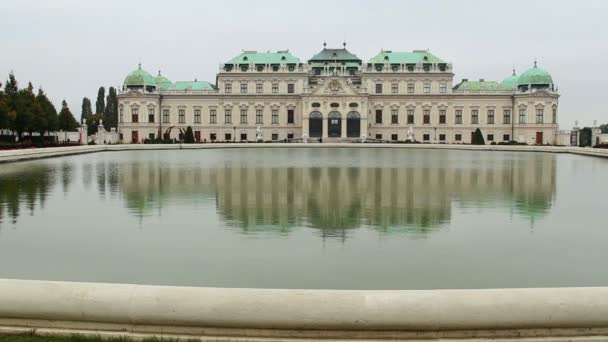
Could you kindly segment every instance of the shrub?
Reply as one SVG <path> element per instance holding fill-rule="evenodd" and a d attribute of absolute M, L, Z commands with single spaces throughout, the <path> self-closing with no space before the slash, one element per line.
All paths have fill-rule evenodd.
<path fill-rule="evenodd" d="M 190 144 L 195 142 L 195 140 L 192 128 L 191 126 L 187 126 L 187 128 L 184 137 L 184 143 Z"/>
<path fill-rule="evenodd" d="M 480 129 L 478 127 L 474 133 L 471 145 L 485 145 L 485 141 L 482 133 Z"/>

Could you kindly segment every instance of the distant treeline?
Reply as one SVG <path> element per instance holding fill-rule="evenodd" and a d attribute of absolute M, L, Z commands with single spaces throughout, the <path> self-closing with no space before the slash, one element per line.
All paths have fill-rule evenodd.
<path fill-rule="evenodd" d="M 99 88 L 95 105 L 95 112 L 93 112 L 91 100 L 87 97 L 84 97 L 82 101 L 81 120 L 85 120 L 88 126 L 88 131 L 89 135 L 97 132 L 100 120 L 103 120 L 103 125 L 106 130 L 108 130 L 112 127 L 117 127 L 118 119 L 118 102 L 116 89 L 113 87 L 109 87 L 107 98 L 105 95 L 105 89 L 103 86 Z"/>

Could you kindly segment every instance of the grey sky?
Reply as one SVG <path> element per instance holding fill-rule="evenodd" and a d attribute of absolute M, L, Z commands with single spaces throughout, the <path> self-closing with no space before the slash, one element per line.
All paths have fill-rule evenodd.
<path fill-rule="evenodd" d="M 500 80 L 509 75 L 513 66 L 520 73 L 531 67 L 535 58 L 551 73 L 561 92 L 559 121 L 561 128 L 570 128 L 576 119 L 588 126 L 594 119 L 608 123 L 604 85 L 608 79 L 608 1 L 446 1 L 334 1 L 330 0 L 282 1 L 141 1 L 27 0 L 13 1 L 0 1 L 0 80 L 4 81 L 12 69 L 23 87 L 30 80 L 37 86 L 42 85 L 57 106 L 65 98 L 76 117 L 80 117 L 81 98 L 86 95 L 94 101 L 99 86 L 119 86 L 125 77 L 141 60 L 143 68 L 155 74 L 159 68 L 171 81 L 200 79 L 214 83 L 219 64 L 240 53 L 242 49 L 259 51 L 288 49 L 304 61 L 321 49 L 325 39 L 330 47 L 338 47 L 346 39 L 348 49 L 364 60 L 371 58 L 382 48 L 397 51 L 427 49 L 454 64 L 455 83 L 462 78 Z"/>

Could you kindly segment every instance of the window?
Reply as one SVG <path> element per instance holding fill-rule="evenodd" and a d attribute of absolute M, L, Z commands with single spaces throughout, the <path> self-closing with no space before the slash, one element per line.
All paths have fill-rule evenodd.
<path fill-rule="evenodd" d="M 263 84 L 261 83 L 256 83 L 256 93 L 262 93 L 263 91 Z"/>
<path fill-rule="evenodd" d="M 426 93 L 430 93 L 430 84 L 429 82 L 425 82 L 423 88 L 423 92 Z"/>
<path fill-rule="evenodd" d="M 119 122 L 122 123 L 123 121 L 123 108 L 120 108 L 119 111 Z"/>
<path fill-rule="evenodd" d="M 292 109 L 288 109 L 287 112 L 287 123 L 290 124 L 294 124 L 294 110 Z"/>
<path fill-rule="evenodd" d="M 380 140 L 382 140 L 382 134 L 376 134 L 375 137 L 375 139 Z"/>
<path fill-rule="evenodd" d="M 508 134 L 504 134 L 503 137 L 503 141 L 510 141 L 510 135 Z"/>
<path fill-rule="evenodd" d="M 154 123 L 155 110 L 153 108 L 149 108 L 148 111 L 148 122 L 150 123 Z"/>
<path fill-rule="evenodd" d="M 294 90 L 295 88 L 293 83 L 289 83 L 287 86 L 288 93 L 293 93 L 296 91 Z"/>
<path fill-rule="evenodd" d="M 381 94 L 382 92 L 382 84 L 380 83 L 376 83 L 375 88 L 377 94 Z"/>
<path fill-rule="evenodd" d="M 232 140 L 232 136 L 231 133 L 225 133 L 225 141 L 230 141 Z"/>
<path fill-rule="evenodd" d="M 245 133 L 241 133 L 240 136 L 240 140 L 243 141 L 247 141 L 247 134 Z"/>
<path fill-rule="evenodd" d="M 240 85 L 240 91 L 242 94 L 246 94 L 248 91 L 248 84 L 245 82 L 241 82 Z"/>
<path fill-rule="evenodd" d="M 217 138 L 216 133 L 211 133 L 210 136 L 210 140 L 213 141 L 217 140 Z"/>
<path fill-rule="evenodd" d="M 292 133 L 288 133 L 287 135 L 287 139 L 290 140 L 294 139 L 294 134 Z"/>
<path fill-rule="evenodd" d="M 487 124 L 494 124 L 495 122 L 495 114 L 494 110 L 488 110 L 487 115 Z"/>
<path fill-rule="evenodd" d="M 503 124 L 510 124 L 511 122 L 511 110 L 504 110 L 503 113 Z"/>
<path fill-rule="evenodd" d="M 278 111 L 277 109 L 273 109 L 272 112 L 272 124 L 278 124 L 279 122 L 279 118 Z"/>
<path fill-rule="evenodd" d="M 232 123 L 231 113 L 231 109 L 225 109 L 225 120 L 224 122 L 228 124 L 231 123 Z"/>
<path fill-rule="evenodd" d="M 391 112 L 391 124 L 398 124 L 398 110 L 393 109 Z"/>
<path fill-rule="evenodd" d="M 441 82 L 443 83 L 440 83 L 440 93 L 446 93 L 447 91 L 447 84 L 445 82 Z"/>
<path fill-rule="evenodd" d="M 195 140 L 196 142 L 200 142 L 201 140 L 201 131 L 200 131 L 196 130 L 198 131 L 194 131 Z"/>
<path fill-rule="evenodd" d="M 537 108 L 536 113 L 536 122 L 537 124 L 541 124 L 544 123 L 544 110 L 541 108 Z"/>
<path fill-rule="evenodd" d="M 487 140 L 491 142 L 492 141 L 494 141 L 494 135 L 492 134 L 488 134 L 487 136 Z"/>
<path fill-rule="evenodd" d="M 277 83 L 273 83 L 272 86 L 272 93 L 278 93 L 279 89 L 279 84 Z"/>
<path fill-rule="evenodd" d="M 392 83 L 391 86 L 391 93 L 396 94 L 398 93 L 398 83 Z"/>
<path fill-rule="evenodd" d="M 430 124 L 430 109 L 429 111 L 428 109 L 423 111 L 423 124 Z"/>
<path fill-rule="evenodd" d="M 444 134 L 439 134 L 439 140 L 443 142 L 445 142 L 446 138 L 446 135 Z"/>
<path fill-rule="evenodd" d="M 439 123 L 442 124 L 446 124 L 446 110 L 442 109 L 439 112 Z"/>
<path fill-rule="evenodd" d="M 240 112 L 240 123 L 242 124 L 246 124 L 247 122 L 247 109 L 241 109 Z"/>
<path fill-rule="evenodd" d="M 261 109 L 257 109 L 256 112 L 256 124 L 263 124 L 263 110 Z"/>
<path fill-rule="evenodd" d="M 194 112 L 194 123 L 199 124 L 201 123 L 201 110 L 199 109 L 195 109 Z"/>
<path fill-rule="evenodd" d="M 185 109 L 179 109 L 178 112 L 178 121 L 180 124 L 184 124 L 186 122 L 185 117 Z"/>
<path fill-rule="evenodd" d="M 409 94 L 413 94 L 414 92 L 414 83 L 408 83 L 407 87 L 407 91 Z"/>
<path fill-rule="evenodd" d="M 479 123 L 479 119 L 478 110 L 474 109 L 475 110 L 471 110 L 471 124 L 477 124 Z"/>
<path fill-rule="evenodd" d="M 430 141 L 430 134 L 423 134 L 423 141 Z"/>
<path fill-rule="evenodd" d="M 138 108 L 132 108 L 132 120 L 130 120 L 134 123 L 138 123 Z"/>
<path fill-rule="evenodd" d="M 376 118 L 376 124 L 382 124 L 382 110 L 378 109 L 376 111 L 376 116 L 375 114 Z"/>
<path fill-rule="evenodd" d="M 170 121 L 170 113 L 169 109 L 163 109 L 163 120 L 162 118 L 163 123 L 169 123 Z"/>
<path fill-rule="evenodd" d="M 217 116 L 216 109 L 211 109 L 210 112 L 210 123 L 213 124 L 217 123 Z"/>
<path fill-rule="evenodd" d="M 526 122 L 526 109 L 520 109 L 519 116 L 519 124 L 525 124 Z"/>
<path fill-rule="evenodd" d="M 552 123 L 555 124 L 557 123 L 557 108 L 553 107 L 555 108 L 552 108 Z"/>
<path fill-rule="evenodd" d="M 410 109 L 411 110 L 407 110 L 407 123 L 410 124 L 414 124 L 414 110 Z"/>
<path fill-rule="evenodd" d="M 462 135 L 460 134 L 455 134 L 455 141 L 462 141 Z"/>
<path fill-rule="evenodd" d="M 391 140 L 394 141 L 398 141 L 398 134 L 391 134 Z"/>
<path fill-rule="evenodd" d="M 225 83 L 225 93 L 231 93 L 232 89 L 232 84 L 230 83 Z"/>
<path fill-rule="evenodd" d="M 462 124 L 462 110 L 459 109 L 455 111 L 455 124 Z"/>
<path fill-rule="evenodd" d="M 271 138 L 274 142 L 275 141 L 279 139 L 278 134 L 279 133 L 272 133 Z"/>

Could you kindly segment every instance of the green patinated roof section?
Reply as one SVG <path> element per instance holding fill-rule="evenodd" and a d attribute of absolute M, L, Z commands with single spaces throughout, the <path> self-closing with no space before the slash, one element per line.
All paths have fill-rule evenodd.
<path fill-rule="evenodd" d="M 515 71 L 512 75 L 506 78 L 502 81 L 500 85 L 504 88 L 507 89 L 513 89 L 517 87 L 518 83 L 519 75 L 518 77 L 515 73 Z"/>
<path fill-rule="evenodd" d="M 170 89 L 175 90 L 211 90 L 215 89 L 214 85 L 209 82 L 205 81 L 176 81 L 172 88 Z"/>
<path fill-rule="evenodd" d="M 166 90 L 171 88 L 173 85 L 173 83 L 167 78 L 161 75 L 159 71 L 159 75 L 155 78 L 155 82 L 157 87 L 162 90 Z"/>
<path fill-rule="evenodd" d="M 231 59 L 224 64 L 279 64 L 283 63 L 290 64 L 296 64 L 301 63 L 300 59 L 294 56 L 288 52 L 270 52 L 266 53 L 252 52 L 244 52 L 239 55 Z"/>
<path fill-rule="evenodd" d="M 354 54 L 345 49 L 330 49 L 324 48 L 324 49 L 312 57 L 309 61 L 309 63 L 315 62 L 336 61 L 347 61 L 361 63 L 361 59 L 360 59 Z"/>
<path fill-rule="evenodd" d="M 498 82 L 494 81 L 464 81 L 454 87 L 454 89 L 461 90 L 506 90 Z"/>
<path fill-rule="evenodd" d="M 518 80 L 518 85 L 545 85 L 554 84 L 551 75 L 545 70 L 537 67 L 535 62 L 534 67 L 529 69 L 523 73 L 521 75 Z"/>
<path fill-rule="evenodd" d="M 325 61 L 324 63 L 315 62 L 310 64 L 310 66 L 314 68 L 323 68 L 327 65 L 327 66 L 332 67 L 336 65 L 341 67 L 342 66 L 349 68 L 357 68 L 361 65 L 360 64 L 356 62 L 340 62 L 334 63 L 333 61 L 329 62 L 329 60 L 326 65 Z"/>
<path fill-rule="evenodd" d="M 138 69 L 128 74 L 124 81 L 124 86 L 136 86 L 140 87 L 142 86 L 147 87 L 149 86 L 156 87 L 156 82 L 154 77 L 149 73 L 141 68 L 141 64 Z"/>
<path fill-rule="evenodd" d="M 380 63 L 403 64 L 428 63 L 446 63 L 445 61 L 438 57 L 427 51 L 402 52 L 382 51 L 379 54 L 369 60 L 369 63 L 376 64 Z"/>

